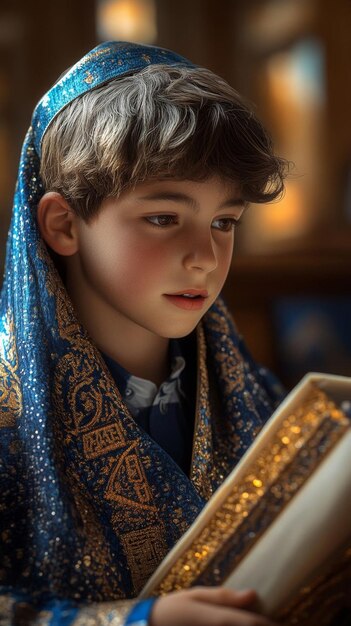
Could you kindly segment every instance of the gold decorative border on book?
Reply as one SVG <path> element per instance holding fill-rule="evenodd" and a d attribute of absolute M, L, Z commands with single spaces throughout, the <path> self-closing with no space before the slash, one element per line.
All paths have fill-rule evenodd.
<path fill-rule="evenodd" d="M 210 585 L 221 585 L 252 548 L 258 540 L 290 501 L 322 461 L 327 453 L 332 449 L 349 427 L 348 425 L 335 420 L 325 419 L 314 434 L 309 438 L 309 454 L 305 457 L 305 448 L 300 449 L 289 464 L 267 490 L 251 511 L 249 516 L 243 519 L 235 533 L 230 536 L 227 542 L 220 547 L 199 577 L 191 584 Z"/>
<path fill-rule="evenodd" d="M 160 583 L 150 592 L 155 595 L 162 595 L 191 586 L 207 567 L 213 558 L 235 532 L 243 521 L 266 493 L 298 452 L 320 427 L 324 420 L 329 419 L 339 422 L 347 428 L 349 422 L 342 411 L 317 387 L 313 387 L 307 399 L 295 411 L 290 413 L 278 427 L 268 444 L 264 446 L 247 474 L 239 484 L 233 486 L 232 490 L 220 507 L 216 510 L 206 526 L 200 530 L 191 544 L 170 568 Z"/>

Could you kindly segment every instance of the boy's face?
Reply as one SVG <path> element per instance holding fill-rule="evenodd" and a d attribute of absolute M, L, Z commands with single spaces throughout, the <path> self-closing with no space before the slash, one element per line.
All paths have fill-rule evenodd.
<path fill-rule="evenodd" d="M 123 321 L 122 327 L 133 332 L 137 326 L 162 337 L 181 337 L 190 333 L 221 291 L 230 267 L 234 240 L 234 222 L 239 219 L 245 207 L 236 184 L 225 182 L 216 176 L 203 182 L 171 180 L 143 183 L 124 193 L 117 199 L 105 199 L 97 216 L 88 224 L 79 218 L 77 225 L 79 245 L 75 260 L 76 267 L 75 276 L 79 283 L 79 292 L 85 302 L 97 307 L 100 314 L 105 310 L 108 318 Z"/>

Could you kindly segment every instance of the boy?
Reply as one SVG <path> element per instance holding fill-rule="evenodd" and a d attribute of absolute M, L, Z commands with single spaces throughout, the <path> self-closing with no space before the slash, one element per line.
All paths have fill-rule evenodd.
<path fill-rule="evenodd" d="M 135 599 L 152 572 L 192 522 L 250 444 L 282 395 L 268 374 L 252 363 L 219 296 L 230 267 L 235 227 L 249 202 L 271 201 L 282 192 L 285 163 L 275 156 L 264 129 L 236 92 L 220 78 L 167 50 L 110 41 L 89 53 L 60 79 L 37 106 L 23 149 L 7 253 L 5 280 L 1 298 L 1 495 L 3 556 L 1 563 L 2 603 L 7 622 L 63 624 L 148 623 L 152 626 L 224 624 L 262 626 L 272 623 L 253 611 L 254 591 L 234 592 L 217 589 L 192 589 L 137 603 Z"/>

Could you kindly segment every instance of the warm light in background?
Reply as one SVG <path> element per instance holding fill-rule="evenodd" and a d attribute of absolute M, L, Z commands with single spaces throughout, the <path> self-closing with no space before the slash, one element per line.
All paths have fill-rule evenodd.
<path fill-rule="evenodd" d="M 303 193 L 298 181 L 294 180 L 286 181 L 284 198 L 280 201 L 262 205 L 253 205 L 245 216 L 244 220 L 245 228 L 243 235 L 244 243 L 246 248 L 253 252 L 260 252 L 265 251 L 272 244 L 303 236 L 308 231 L 310 224 L 310 215 L 303 200 Z"/>
<path fill-rule="evenodd" d="M 133 41 L 139 43 L 152 44 L 156 39 L 157 34 L 156 19 L 156 10 L 154 0 L 99 0 L 97 6 L 97 29 L 99 40 L 112 40 Z"/>
<path fill-rule="evenodd" d="M 286 246 L 288 240 L 296 240 L 311 233 L 320 218 L 320 206 L 318 192 L 323 174 L 322 143 L 322 134 L 325 99 L 323 52 L 317 42 L 311 38 L 302 39 L 283 51 L 274 52 L 265 59 L 260 75 L 260 87 L 266 103 L 266 116 L 270 127 L 274 132 L 276 152 L 284 156 L 295 165 L 291 178 L 286 181 L 286 192 L 281 200 L 255 209 L 253 218 L 248 213 L 248 221 L 244 234 L 245 246 L 254 252 L 272 250 L 272 246 L 281 245 Z"/>

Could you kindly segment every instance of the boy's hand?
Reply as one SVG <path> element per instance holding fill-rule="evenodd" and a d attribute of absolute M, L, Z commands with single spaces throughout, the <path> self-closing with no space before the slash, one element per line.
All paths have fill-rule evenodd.
<path fill-rule="evenodd" d="M 258 599 L 255 591 L 249 590 L 241 592 L 223 588 L 196 587 L 191 589 L 172 593 L 157 600 L 154 605 L 150 617 L 149 626 L 278 626 L 268 619 L 256 613 L 251 612 L 247 609 Z"/>

